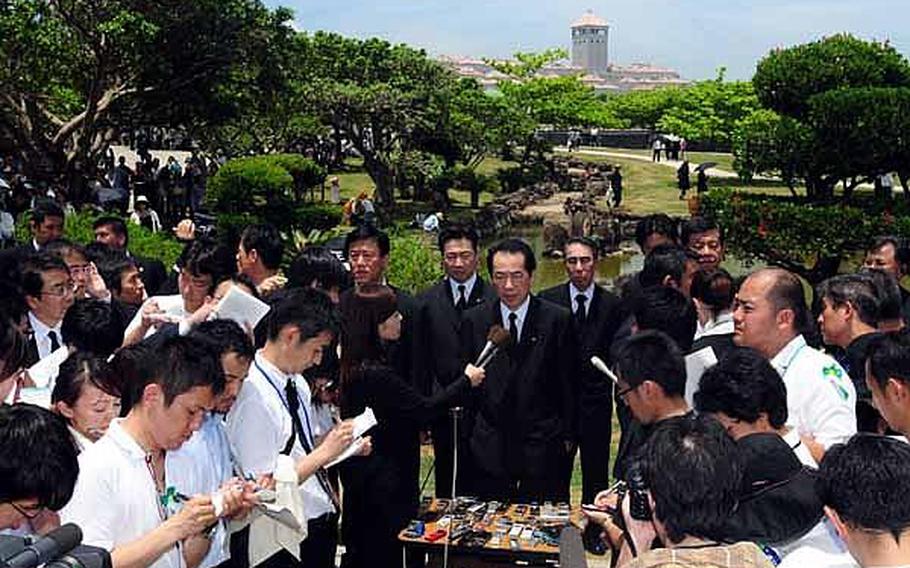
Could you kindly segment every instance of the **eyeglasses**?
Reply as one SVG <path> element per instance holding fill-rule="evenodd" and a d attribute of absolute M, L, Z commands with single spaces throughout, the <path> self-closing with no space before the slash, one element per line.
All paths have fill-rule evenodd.
<path fill-rule="evenodd" d="M 12 506 L 14 510 L 28 520 L 32 520 L 38 517 L 45 508 L 41 506 L 36 506 L 25 508 L 13 502 L 8 503 Z"/>
<path fill-rule="evenodd" d="M 63 297 L 74 294 L 77 288 L 77 284 L 72 280 L 69 280 L 64 283 L 55 284 L 42 292 L 42 295 L 46 295 Z"/>
<path fill-rule="evenodd" d="M 621 399 L 630 393 L 638 388 L 642 384 L 640 383 L 635 385 L 624 388 L 619 390 L 615 393 L 615 397 Z"/>

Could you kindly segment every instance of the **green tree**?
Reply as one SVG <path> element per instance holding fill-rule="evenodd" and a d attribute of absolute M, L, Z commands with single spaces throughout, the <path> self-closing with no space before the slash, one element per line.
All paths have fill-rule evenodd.
<path fill-rule="evenodd" d="M 12 142 L 30 176 L 48 179 L 68 178 L 76 199 L 83 188 L 79 183 L 123 125 L 141 126 L 150 125 L 185 126 L 197 120 L 213 119 L 230 111 L 230 100 L 223 97 L 221 87 L 233 79 L 238 63 L 268 44 L 268 37 L 284 26 L 290 14 L 284 10 L 271 12 L 256 0 L 207 0 L 137 3 L 124 0 L 11 0 L 0 4 L 0 57 L 5 63 L 0 69 L 3 91 L 0 97 L 0 136 Z"/>
<path fill-rule="evenodd" d="M 889 44 L 863 41 L 848 35 L 838 35 L 812 43 L 773 51 L 759 63 L 753 81 L 760 103 L 780 118 L 772 120 L 768 114 L 759 114 L 740 122 L 741 131 L 737 133 L 737 166 L 745 176 L 778 171 L 792 186 L 798 179 L 805 184 L 807 195 L 813 201 L 831 200 L 837 183 L 844 183 L 844 195 L 848 199 L 859 184 L 872 180 L 876 175 L 897 169 L 906 187 L 905 144 L 908 134 L 905 112 L 910 86 L 910 63 Z M 762 132 L 757 126 L 769 119 L 775 129 Z"/>
<path fill-rule="evenodd" d="M 380 39 L 359 40 L 328 33 L 318 32 L 311 36 L 302 36 L 303 56 L 297 63 L 302 72 L 303 98 L 299 112 L 312 113 L 338 136 L 348 140 L 364 160 L 364 167 L 376 186 L 375 200 L 378 206 L 393 205 L 396 183 L 396 159 L 399 153 L 422 149 L 415 134 L 431 131 L 441 112 L 449 106 L 443 100 L 457 89 L 457 78 L 453 72 L 427 57 L 425 52 L 402 45 L 392 45 Z"/>

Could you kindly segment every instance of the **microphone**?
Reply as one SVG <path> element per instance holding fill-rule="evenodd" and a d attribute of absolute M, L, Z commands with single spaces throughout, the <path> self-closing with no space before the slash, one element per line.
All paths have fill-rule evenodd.
<path fill-rule="evenodd" d="M 590 360 L 591 364 L 599 371 L 608 377 L 614 384 L 618 386 L 619 382 L 618 378 L 598 356 L 592 356 Z"/>
<path fill-rule="evenodd" d="M 9 558 L 3 561 L 7 568 L 33 568 L 46 563 L 68 552 L 80 544 L 83 536 L 80 528 L 76 524 L 68 523 L 52 531 Z"/>
<path fill-rule="evenodd" d="M 501 325 L 494 325 L 489 330 L 486 344 L 483 349 L 475 364 L 476 367 L 484 368 L 502 348 L 507 346 L 511 341 L 511 335 Z"/>

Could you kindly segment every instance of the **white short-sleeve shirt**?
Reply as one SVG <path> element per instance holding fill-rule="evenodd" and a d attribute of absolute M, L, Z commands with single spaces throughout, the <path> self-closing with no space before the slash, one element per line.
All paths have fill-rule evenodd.
<path fill-rule="evenodd" d="M 807 345 L 803 336 L 799 335 L 786 345 L 770 362 L 782 377 L 786 386 L 788 403 L 788 425 L 802 434 L 809 434 L 826 449 L 837 443 L 846 442 L 856 431 L 856 418 L 855 414 L 856 398 L 855 388 L 849 376 L 833 358 Z"/>
<path fill-rule="evenodd" d="M 72 498 L 60 512 L 62 523 L 74 522 L 83 530 L 83 544 L 100 547 L 109 551 L 137 540 L 157 528 L 165 519 L 165 512 L 159 505 L 159 496 L 146 459 L 146 453 L 122 427 L 122 419 L 115 419 L 102 438 L 79 455 L 80 471 Z M 176 544 L 149 566 L 153 568 L 184 568 L 183 558 Z"/>
<path fill-rule="evenodd" d="M 291 436 L 293 427 L 289 411 L 284 402 L 284 389 L 288 376 L 265 359 L 260 351 L 256 356 L 247 378 L 227 418 L 227 433 L 238 463 L 245 473 L 255 475 L 270 474 L 275 472 L 277 457 L 284 449 Z M 312 475 L 299 486 L 307 519 L 312 520 L 334 511 L 334 506 L 329 496 L 322 488 L 316 475 Z M 301 375 L 293 375 L 301 405 L 300 420 L 312 433 L 314 413 L 311 403 L 311 393 L 307 382 Z M 298 435 L 289 454 L 296 462 L 307 455 Z"/>

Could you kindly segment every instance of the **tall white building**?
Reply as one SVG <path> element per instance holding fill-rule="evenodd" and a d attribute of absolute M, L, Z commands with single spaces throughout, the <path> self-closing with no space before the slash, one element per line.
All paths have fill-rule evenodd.
<path fill-rule="evenodd" d="M 589 73 L 597 75 L 607 73 L 609 65 L 609 23 L 595 15 L 589 10 L 579 19 L 571 25 L 572 45 L 572 65 L 584 69 Z"/>

